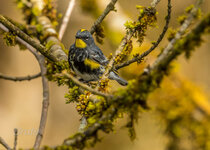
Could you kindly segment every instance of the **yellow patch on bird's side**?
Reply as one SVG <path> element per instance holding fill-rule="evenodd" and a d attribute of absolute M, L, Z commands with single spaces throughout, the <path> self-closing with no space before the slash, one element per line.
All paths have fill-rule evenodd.
<path fill-rule="evenodd" d="M 79 31 L 83 32 L 87 30 L 86 29 L 82 29 Z"/>
<path fill-rule="evenodd" d="M 91 70 L 96 69 L 98 69 L 100 66 L 101 65 L 96 62 L 87 58 L 86 57 L 85 62 L 84 60 L 85 65 L 90 66 Z"/>
<path fill-rule="evenodd" d="M 85 42 L 81 39 L 76 39 L 75 46 L 78 48 L 86 48 L 87 46 Z"/>

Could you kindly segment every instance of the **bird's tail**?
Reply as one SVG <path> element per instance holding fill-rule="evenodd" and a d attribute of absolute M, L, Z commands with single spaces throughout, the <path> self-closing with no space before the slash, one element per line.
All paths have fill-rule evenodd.
<path fill-rule="evenodd" d="M 120 84 L 123 86 L 125 86 L 129 83 L 128 82 L 117 75 L 117 74 L 112 71 L 111 71 L 109 75 L 109 79 L 114 80 L 115 80 Z"/>

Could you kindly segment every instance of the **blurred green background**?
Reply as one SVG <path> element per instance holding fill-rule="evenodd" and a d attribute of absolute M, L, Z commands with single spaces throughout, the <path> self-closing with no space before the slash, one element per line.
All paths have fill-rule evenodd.
<path fill-rule="evenodd" d="M 13 128 L 19 128 L 18 145 L 19 148 L 31 148 L 34 142 L 39 124 L 41 112 L 42 96 L 41 78 L 27 82 L 13 82 L 4 80 L 0 80 L 0 136 L 4 138 L 10 145 L 13 145 Z M 91 149 L 103 150 L 107 149 L 112 150 L 164 150 L 168 140 L 164 133 L 164 123 L 159 119 L 157 119 L 155 112 L 152 110 L 141 114 L 139 122 L 136 126 L 137 134 L 137 139 L 133 142 L 130 141 L 127 130 L 121 128 L 125 123 L 127 116 L 115 122 L 116 125 L 115 132 L 110 134 L 101 134 L 102 142 L 97 144 L 96 147 Z M 50 82 L 50 100 L 49 115 L 42 145 L 54 145 L 61 144 L 65 138 L 75 133 L 78 129 L 80 117 L 77 112 L 74 104 L 65 104 L 64 94 L 68 91 L 66 87 L 59 87 L 54 83 Z M 190 59 L 186 60 L 183 56 L 178 59 L 178 73 L 182 76 L 191 81 L 200 87 L 208 94 L 210 90 L 210 68 L 210 53 L 209 49 L 210 45 L 210 35 L 205 36 L 205 43 L 195 51 Z M 27 51 L 21 51 L 17 47 L 7 47 L 3 41 L 2 36 L 0 36 L 0 72 L 7 75 L 18 76 L 31 75 L 39 72 L 39 67 L 33 55 Z M 148 6 L 151 1 L 147 0 L 118 0 L 117 8 L 118 12 L 111 12 L 109 16 L 105 19 L 106 23 L 111 30 L 117 31 L 123 33 L 119 36 L 119 40 L 125 32 L 123 24 L 129 19 L 135 20 L 138 13 L 134 5 Z M 71 16 L 69 24 L 62 41 L 67 49 L 74 41 L 74 36 L 78 29 L 83 28 L 90 29 L 95 19 L 89 14 L 82 12 L 80 5 L 80 0 L 76 0 L 76 4 Z M 164 19 L 166 12 L 167 0 L 162 0 L 157 8 L 158 13 L 158 28 L 150 29 L 147 31 L 146 45 L 151 41 L 156 40 L 164 25 Z M 11 18 L 16 21 L 24 23 L 21 11 L 17 9 L 14 0 L 0 0 L 0 13 Z M 179 15 L 183 14 L 186 7 L 195 2 L 195 0 L 177 0 L 172 2 L 172 16 L 170 26 L 175 28 L 179 25 L 176 20 Z M 110 42 L 108 38 L 105 38 L 104 44 L 99 46 L 107 56 L 116 49 L 117 43 Z M 59 0 L 57 2 L 58 12 L 65 13 L 69 0 Z M 206 0 L 202 6 L 202 11 L 205 13 L 209 12 L 210 6 L 210 1 Z M 102 12 L 109 0 L 96 0 Z M 132 77 L 127 75 L 124 68 L 122 74 L 125 78 L 129 79 Z M 160 46 L 163 47 L 168 43 L 165 37 Z M 0 149 L 4 148 L 0 144 Z M 158 48 L 156 51 L 159 52 Z"/>

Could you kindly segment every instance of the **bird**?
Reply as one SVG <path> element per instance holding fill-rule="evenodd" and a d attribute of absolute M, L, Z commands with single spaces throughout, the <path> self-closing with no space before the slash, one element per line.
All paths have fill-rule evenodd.
<path fill-rule="evenodd" d="M 70 68 L 75 72 L 75 74 L 81 78 L 81 81 L 87 82 L 87 83 L 91 81 L 96 81 L 100 80 L 101 77 L 105 71 L 105 68 L 109 61 L 108 60 L 101 50 L 95 43 L 93 38 L 91 34 L 88 30 L 84 29 L 80 29 L 76 34 L 75 36 L 75 40 L 74 44 L 71 45 L 69 49 L 68 60 Z M 129 83 L 128 82 L 119 76 L 116 72 L 117 71 L 110 71 L 108 78 L 112 80 L 116 80 L 120 85 L 125 86 Z"/>

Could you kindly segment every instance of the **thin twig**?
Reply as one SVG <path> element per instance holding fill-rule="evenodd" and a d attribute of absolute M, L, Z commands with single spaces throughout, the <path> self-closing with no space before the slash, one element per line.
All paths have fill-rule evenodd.
<path fill-rule="evenodd" d="M 14 146 L 13 150 L 16 150 L 17 145 L 18 133 L 18 129 L 15 128 L 14 131 Z"/>
<path fill-rule="evenodd" d="M 45 76 L 47 72 L 47 69 L 45 65 L 45 57 L 42 55 L 38 54 L 36 50 L 35 49 L 31 47 L 29 50 L 36 58 L 39 64 L 41 72 L 42 80 L 43 95 L 42 108 L 41 117 L 40 121 L 39 128 L 33 148 L 36 150 L 38 150 L 41 144 L 42 139 L 43 137 L 46 124 L 48 111 L 49 103 L 49 89 L 48 80 L 46 76 Z"/>
<path fill-rule="evenodd" d="M 111 1 L 107 6 L 103 12 L 94 23 L 90 30 L 90 32 L 92 35 L 95 31 L 98 25 L 102 24 L 101 23 L 104 19 L 109 13 L 110 11 L 114 10 L 114 6 L 117 1 L 118 0 L 111 0 Z"/>
<path fill-rule="evenodd" d="M 115 52 L 114 58 L 113 56 L 112 59 L 111 59 L 106 67 L 106 69 L 101 78 L 101 80 L 103 80 L 108 77 L 109 72 L 110 72 L 113 67 L 115 61 L 115 57 L 116 58 L 118 54 L 120 54 L 126 45 L 127 43 L 132 37 L 134 33 L 135 32 L 131 32 L 127 34 L 126 35 L 121 42 L 119 46 Z"/>
<path fill-rule="evenodd" d="M 12 150 L 8 144 L 6 143 L 2 137 L 0 137 L 0 144 L 1 144 L 8 150 Z"/>
<path fill-rule="evenodd" d="M 108 64 L 106 69 L 101 78 L 101 80 L 106 79 L 104 78 L 108 77 L 109 72 L 113 69 L 113 67 L 115 60 L 116 56 L 121 53 L 124 48 L 129 40 L 130 40 L 135 32 L 135 30 L 131 31 L 127 34 L 125 36 L 121 42 L 118 48 L 115 52 L 115 53 L 114 57 L 112 57 Z M 161 0 L 156 1 L 158 0 L 154 0 L 151 4 L 151 6 L 155 8 L 156 6 L 160 1 Z"/>
<path fill-rule="evenodd" d="M 47 70 L 47 69 L 45 65 L 45 60 L 44 56 L 40 55 L 39 54 L 39 58 L 38 60 L 40 67 L 42 75 L 42 81 L 43 93 L 42 110 L 40 123 L 39 128 L 38 134 L 37 134 L 35 143 L 34 144 L 34 149 L 39 149 L 44 133 L 45 128 L 46 124 L 48 111 L 49 103 L 49 89 L 48 80 L 46 76 L 45 77 Z"/>
<path fill-rule="evenodd" d="M 63 72 L 65 73 L 55 75 L 58 76 L 64 76 L 70 79 L 77 85 L 83 89 L 84 89 L 91 92 L 93 94 L 101 96 L 106 98 L 110 98 L 113 96 L 109 95 L 108 95 L 104 93 L 102 93 L 94 89 L 93 89 L 87 85 L 81 82 L 77 79 L 75 78 L 70 74 Z"/>
<path fill-rule="evenodd" d="M 35 143 L 33 148 L 37 150 L 38 149 L 39 149 L 44 133 L 45 128 L 46 124 L 48 111 L 49 103 L 49 89 L 48 80 L 46 76 L 47 68 L 45 66 L 45 57 L 42 55 L 38 54 L 38 53 L 32 46 L 31 48 L 29 44 L 28 46 L 28 50 L 34 55 L 38 62 L 40 67 L 42 79 L 43 96 L 42 107 L 41 117 L 40 122 L 38 133 L 36 137 Z M 23 42 L 22 42 L 22 44 L 27 44 Z"/>
<path fill-rule="evenodd" d="M 38 150 L 41 144 L 41 142 L 43 138 L 44 133 L 47 120 L 48 109 L 49 105 L 49 89 L 48 80 L 46 76 L 45 76 L 47 72 L 47 69 L 45 65 L 45 57 L 49 58 L 51 60 L 55 61 L 59 61 L 63 60 L 66 61 L 65 53 L 61 50 L 59 49 L 47 52 L 45 47 L 42 45 L 38 43 L 32 39 L 18 28 L 9 22 L 7 20 L 3 19 L 6 24 L 3 24 L 10 30 L 14 28 L 14 29 L 18 30 L 16 34 L 19 36 L 18 32 L 22 32 L 20 35 L 20 37 L 16 37 L 17 40 L 22 44 L 27 47 L 30 52 L 34 55 L 37 60 L 39 64 L 42 78 L 43 97 L 42 106 L 41 118 L 40 120 L 39 129 L 36 138 L 33 148 L 36 150 Z M 44 17 L 40 17 L 39 20 L 42 24 L 45 19 L 45 25 L 44 27 L 47 31 L 49 27 L 47 29 L 46 27 L 46 23 L 48 23 L 48 20 Z M 53 33 L 56 31 L 54 30 L 50 30 L 51 33 Z M 2 19 L 1 15 L 0 17 L 0 21 Z M 42 55 L 41 55 L 37 52 L 39 51 Z"/>
<path fill-rule="evenodd" d="M 35 79 L 41 76 L 41 72 L 38 73 L 33 75 L 24 76 L 20 77 L 17 77 L 5 75 L 1 73 L 0 74 L 0 79 L 2 79 L 14 81 L 24 81 L 28 80 L 29 81 L 33 79 Z"/>
<path fill-rule="evenodd" d="M 165 48 L 161 54 L 157 59 L 152 66 L 152 68 L 155 68 L 160 61 L 165 58 L 166 54 L 167 56 L 173 48 L 173 47 L 177 40 L 179 40 L 188 28 L 190 25 L 193 19 L 194 19 L 199 8 L 199 7 L 203 1 L 204 0 L 198 0 L 195 6 L 191 11 L 189 15 L 185 20 L 183 24 L 181 26 L 179 30 L 176 34 L 174 38 L 170 41 L 166 48 Z"/>
<path fill-rule="evenodd" d="M 67 10 L 63 18 L 61 26 L 59 32 L 59 36 L 58 36 L 61 41 L 62 39 L 62 38 L 66 30 L 70 17 L 75 4 L 75 0 L 70 0 Z"/>
<path fill-rule="evenodd" d="M 39 46 L 37 47 L 33 45 L 34 44 L 28 41 L 33 41 L 30 37 L 20 30 L 21 31 L 17 31 L 17 33 L 22 32 L 21 34 L 28 38 L 31 40 L 24 40 L 24 37 L 22 40 L 22 36 L 18 37 L 17 35 L 16 40 L 22 44 L 34 55 L 38 62 L 40 67 L 42 79 L 43 94 L 43 98 L 42 109 L 41 117 L 38 134 L 37 134 L 34 146 L 34 149 L 39 149 L 43 136 L 45 127 L 46 125 L 47 115 L 49 103 L 49 91 L 48 80 L 46 76 L 47 69 L 45 66 L 45 58 L 44 56 L 39 54 L 35 48 L 40 48 L 45 51 L 45 47 L 35 41 L 35 45 Z M 8 24 L 7 25 L 3 24 L 4 23 L 0 24 L 0 28 L 7 32 L 11 29 L 17 29 L 17 27 L 12 24 L 6 20 L 6 21 Z M 6 19 L 2 16 L 0 14 L 0 21 L 3 17 L 4 22 L 5 20 Z M 10 24 L 9 27 L 8 26 L 9 23 Z"/>
<path fill-rule="evenodd" d="M 141 63 L 141 60 L 149 54 L 157 47 L 164 37 L 166 32 L 167 31 L 171 16 L 171 0 L 168 0 L 168 11 L 167 11 L 168 13 L 166 17 L 166 22 L 162 32 L 159 36 L 157 41 L 149 48 L 151 49 L 149 49 L 140 55 L 136 57 L 134 57 L 134 58 L 123 63 L 116 66 L 115 67 L 116 71 L 117 70 L 124 67 L 129 65 L 135 62 L 140 61 Z"/>

